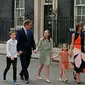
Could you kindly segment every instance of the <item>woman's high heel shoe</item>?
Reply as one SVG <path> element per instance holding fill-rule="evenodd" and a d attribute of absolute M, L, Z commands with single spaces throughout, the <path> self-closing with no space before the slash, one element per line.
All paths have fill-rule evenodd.
<path fill-rule="evenodd" d="M 73 79 L 76 80 L 78 80 L 76 78 L 76 74 L 77 73 L 73 72 Z"/>
<path fill-rule="evenodd" d="M 77 84 L 81 84 L 81 82 L 77 82 Z"/>

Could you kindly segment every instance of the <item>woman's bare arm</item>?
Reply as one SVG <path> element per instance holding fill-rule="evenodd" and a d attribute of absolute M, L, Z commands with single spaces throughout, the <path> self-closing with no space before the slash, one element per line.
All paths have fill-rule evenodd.
<path fill-rule="evenodd" d="M 71 53 L 72 51 L 72 50 L 74 47 L 74 42 L 75 36 L 73 32 L 72 36 L 72 40 L 70 48 Z"/>
<path fill-rule="evenodd" d="M 72 36 L 72 40 L 70 48 L 71 53 L 72 51 L 72 50 L 74 47 L 74 42 L 75 36 L 73 32 Z"/>

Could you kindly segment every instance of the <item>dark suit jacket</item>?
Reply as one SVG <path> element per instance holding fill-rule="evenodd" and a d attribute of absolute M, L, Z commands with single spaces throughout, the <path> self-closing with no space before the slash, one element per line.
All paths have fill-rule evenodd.
<path fill-rule="evenodd" d="M 34 39 L 33 33 L 31 29 L 29 30 L 29 34 L 28 39 L 25 32 L 23 28 L 17 31 L 17 36 L 16 37 L 18 42 L 17 45 L 17 51 L 22 51 L 24 55 L 25 54 L 32 54 L 32 47 L 34 51 L 35 48 L 36 50 L 36 47 Z"/>

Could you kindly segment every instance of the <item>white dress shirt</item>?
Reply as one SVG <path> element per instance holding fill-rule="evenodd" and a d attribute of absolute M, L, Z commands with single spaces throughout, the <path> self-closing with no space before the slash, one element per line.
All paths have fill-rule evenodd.
<path fill-rule="evenodd" d="M 13 56 L 11 57 L 17 58 L 17 53 L 18 55 L 17 50 L 17 40 L 15 39 L 16 40 L 10 39 L 7 41 L 7 57 Z"/>

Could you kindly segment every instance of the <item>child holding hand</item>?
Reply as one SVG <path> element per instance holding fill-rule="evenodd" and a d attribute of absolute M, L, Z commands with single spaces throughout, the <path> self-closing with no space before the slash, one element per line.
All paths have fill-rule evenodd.
<path fill-rule="evenodd" d="M 11 64 L 13 65 L 13 84 L 15 85 L 19 85 L 17 82 L 17 47 L 16 49 L 17 45 L 16 34 L 16 32 L 12 31 L 10 32 L 9 33 L 10 38 L 7 42 L 7 53 L 6 62 L 7 64 L 3 74 L 3 80 L 6 80 L 6 76 L 8 71 L 9 71 Z"/>
<path fill-rule="evenodd" d="M 63 48 L 62 51 L 60 51 L 58 55 L 55 57 L 60 57 L 60 76 L 59 80 L 62 81 L 62 76 L 64 78 L 64 82 L 67 83 L 68 80 L 66 76 L 66 70 L 71 69 L 73 68 L 73 64 L 72 66 L 71 62 L 69 62 L 69 55 L 71 57 L 70 51 L 69 53 L 67 46 L 65 45 L 67 44 L 63 44 Z M 54 58 L 53 57 L 53 59 L 54 59 Z"/>

